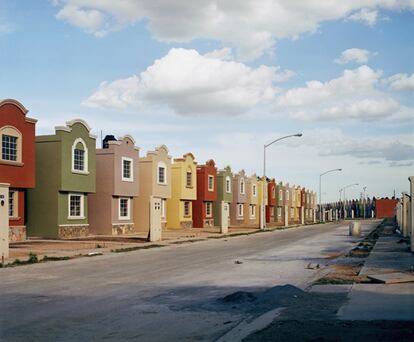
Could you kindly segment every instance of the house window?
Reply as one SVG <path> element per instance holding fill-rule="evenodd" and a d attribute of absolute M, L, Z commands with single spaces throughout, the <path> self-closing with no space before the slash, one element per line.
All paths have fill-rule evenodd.
<path fill-rule="evenodd" d="M 286 190 L 286 200 L 289 200 L 289 190 Z"/>
<path fill-rule="evenodd" d="M 214 176 L 210 175 L 208 177 L 208 191 L 212 191 L 210 192 L 214 191 Z"/>
<path fill-rule="evenodd" d="M 79 194 L 69 194 L 69 218 L 71 219 L 78 218 L 76 219 L 84 218 L 84 210 L 83 206 L 84 200 L 84 196 Z"/>
<path fill-rule="evenodd" d="M 244 194 L 245 192 L 245 183 L 243 177 L 240 181 L 240 194 Z"/>
<path fill-rule="evenodd" d="M 283 193 L 281 189 L 279 191 L 279 200 L 282 200 Z"/>
<path fill-rule="evenodd" d="M 185 217 L 189 217 L 191 212 L 190 202 L 189 201 L 185 201 L 184 204 L 184 215 Z"/>
<path fill-rule="evenodd" d="M 119 219 L 128 220 L 130 219 L 130 199 L 128 198 L 119 198 Z"/>
<path fill-rule="evenodd" d="M 258 185 L 254 184 L 252 186 L 252 193 L 255 198 L 257 195 L 257 186 Z"/>
<path fill-rule="evenodd" d="M 84 141 L 80 138 L 79 138 L 77 139 L 76 139 L 72 146 L 72 172 L 77 173 L 88 173 L 88 150 Z"/>
<path fill-rule="evenodd" d="M 281 207 L 278 207 L 277 209 L 277 213 L 278 217 L 281 217 Z"/>
<path fill-rule="evenodd" d="M 191 187 L 192 185 L 192 173 L 191 171 L 187 171 L 186 176 L 186 185 L 187 187 Z"/>
<path fill-rule="evenodd" d="M 167 184 L 166 173 L 166 166 L 163 162 L 159 162 L 158 165 L 157 178 L 158 176 L 158 184 Z"/>
<path fill-rule="evenodd" d="M 212 202 L 207 202 L 205 203 L 206 205 L 206 217 L 212 217 Z"/>
<path fill-rule="evenodd" d="M 272 188 L 272 197 L 275 198 L 276 196 L 276 191 L 274 185 Z"/>
<path fill-rule="evenodd" d="M 242 204 L 238 204 L 238 215 L 239 217 L 243 217 L 244 209 L 244 205 Z"/>
<path fill-rule="evenodd" d="M 254 205 L 250 205 L 250 216 L 251 218 L 255 218 L 256 214 L 256 206 Z"/>
<path fill-rule="evenodd" d="M 17 142 L 18 138 L 14 136 L 7 135 L 3 134 L 5 135 L 2 135 L 2 159 L 4 160 L 13 161 L 17 161 Z"/>
<path fill-rule="evenodd" d="M 17 203 L 17 197 L 18 193 L 15 191 L 9 191 L 9 217 L 13 217 L 13 218 L 18 216 Z"/>
<path fill-rule="evenodd" d="M 165 220 L 166 216 L 166 201 L 167 200 L 163 199 L 161 201 L 161 218 Z"/>
<path fill-rule="evenodd" d="M 227 176 L 226 179 L 226 191 L 227 193 L 231 193 L 231 180 L 229 176 Z"/>
<path fill-rule="evenodd" d="M 133 159 L 125 157 L 122 157 L 122 180 L 132 182 L 133 180 Z"/>

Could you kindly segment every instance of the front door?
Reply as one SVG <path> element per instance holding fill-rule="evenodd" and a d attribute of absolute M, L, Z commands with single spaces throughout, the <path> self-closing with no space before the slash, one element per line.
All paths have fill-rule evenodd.
<path fill-rule="evenodd" d="M 151 196 L 150 203 L 150 222 L 149 241 L 153 242 L 154 241 L 159 241 L 162 239 L 162 235 L 161 214 L 161 207 L 162 203 L 160 198 L 152 197 Z"/>

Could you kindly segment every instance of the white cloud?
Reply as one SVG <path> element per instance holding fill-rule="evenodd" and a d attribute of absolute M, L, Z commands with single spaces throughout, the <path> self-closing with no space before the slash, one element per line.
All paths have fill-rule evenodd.
<path fill-rule="evenodd" d="M 382 91 L 378 87 L 380 83 L 382 72 L 379 70 L 374 70 L 365 65 L 352 70 L 345 70 L 340 77 L 324 82 L 315 80 L 307 82 L 305 87 L 290 89 L 276 98 L 275 103 L 277 112 L 288 112 L 292 118 L 308 121 L 325 120 L 357 119 L 362 120 L 388 119 L 400 117 L 406 117 L 408 113 L 412 113 L 412 109 L 403 106 L 397 101 Z"/>
<path fill-rule="evenodd" d="M 361 64 L 367 64 L 370 53 L 368 50 L 355 48 L 344 50 L 341 55 L 338 59 L 335 59 L 335 63 L 340 64 L 346 64 L 351 62 L 355 62 Z"/>
<path fill-rule="evenodd" d="M 348 17 L 349 20 L 362 22 L 371 27 L 375 25 L 377 21 L 378 15 L 378 11 L 376 10 L 371 10 L 366 8 L 362 8 L 362 9 L 356 12 Z"/>
<path fill-rule="evenodd" d="M 238 56 L 246 60 L 255 58 L 272 49 L 278 39 L 287 38 L 295 38 L 302 34 L 316 31 L 321 22 L 346 18 L 353 20 L 362 20 L 371 25 L 375 23 L 378 9 L 396 10 L 409 9 L 414 9 L 414 2 L 410 0 L 371 0 L 323 1 L 249 0 L 240 1 L 224 0 L 201 0 L 197 1 L 179 0 L 125 0 L 121 1 L 103 0 L 63 0 L 59 2 L 55 0 L 59 5 L 58 19 L 66 21 L 88 32 L 101 36 L 128 24 L 132 24 L 147 18 L 149 30 L 157 40 L 168 42 L 188 42 L 198 38 L 214 39 L 236 47 Z M 90 17 L 90 22 L 85 19 Z"/>
<path fill-rule="evenodd" d="M 398 73 L 388 78 L 387 82 L 389 83 L 391 88 L 398 90 L 410 91 L 414 91 L 414 73 L 410 75 L 401 73 Z"/>
<path fill-rule="evenodd" d="M 247 111 L 257 105 L 274 99 L 278 90 L 274 83 L 287 76 L 274 67 L 260 66 L 256 68 L 251 68 L 239 62 L 223 60 L 207 55 L 200 55 L 196 50 L 178 49 L 171 49 L 166 56 L 157 60 L 141 74 L 109 82 L 102 82 L 94 94 L 84 101 L 83 105 L 91 107 L 101 107 L 124 108 L 151 105 L 155 106 L 166 105 L 177 113 L 185 115 L 212 114 L 239 114 Z"/>

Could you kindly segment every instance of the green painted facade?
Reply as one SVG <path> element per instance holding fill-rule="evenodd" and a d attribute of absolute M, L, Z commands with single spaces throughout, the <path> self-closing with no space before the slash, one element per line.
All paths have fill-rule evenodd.
<path fill-rule="evenodd" d="M 59 227 L 65 227 L 74 231 L 82 226 L 83 230 L 88 224 L 88 199 L 87 194 L 95 192 L 96 168 L 96 138 L 90 134 L 89 127 L 81 120 L 73 120 L 65 127 L 57 127 L 55 135 L 40 136 L 36 137 L 36 188 L 28 190 L 28 211 L 30 219 L 27 225 L 27 236 L 37 236 L 51 238 L 59 238 Z M 80 138 L 86 146 L 87 156 L 85 152 L 85 166 L 87 161 L 87 172 L 83 173 L 73 172 L 72 167 L 72 151 L 74 143 Z M 69 218 L 69 193 L 84 195 L 83 204 L 83 218 Z"/>
<path fill-rule="evenodd" d="M 221 202 L 223 201 L 230 204 L 233 200 L 232 185 L 233 187 L 232 180 L 232 172 L 230 166 L 228 166 L 217 173 L 217 200 L 213 204 L 214 226 L 221 226 Z M 229 177 L 230 181 L 230 192 L 226 192 L 226 177 Z M 230 210 L 230 205 L 229 208 Z"/>

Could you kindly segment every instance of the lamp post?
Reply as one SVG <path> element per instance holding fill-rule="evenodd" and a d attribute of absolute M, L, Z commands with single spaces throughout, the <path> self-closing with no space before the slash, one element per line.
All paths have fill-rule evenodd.
<path fill-rule="evenodd" d="M 350 184 L 342 188 L 343 192 L 343 203 L 344 213 L 345 211 L 345 206 L 346 194 L 345 190 L 350 187 L 354 186 L 358 186 L 360 184 L 356 183 L 352 183 L 354 184 Z"/>
<path fill-rule="evenodd" d="M 277 139 L 276 139 L 269 143 L 264 145 L 263 152 L 263 177 L 262 188 L 263 186 L 262 193 L 262 213 L 260 221 L 260 229 L 264 230 L 266 222 L 265 217 L 265 192 L 266 172 L 266 148 L 275 143 L 281 140 L 286 139 L 292 137 L 301 137 L 303 133 L 296 133 L 298 134 L 293 134 L 281 137 Z"/>
<path fill-rule="evenodd" d="M 322 199 L 321 182 L 322 176 L 323 176 L 329 173 L 338 171 L 339 172 L 343 170 L 340 168 L 336 168 L 338 169 L 327 170 L 329 171 L 323 172 L 323 173 L 319 175 L 319 221 L 322 221 L 322 206 L 321 208 L 322 203 Z"/>

